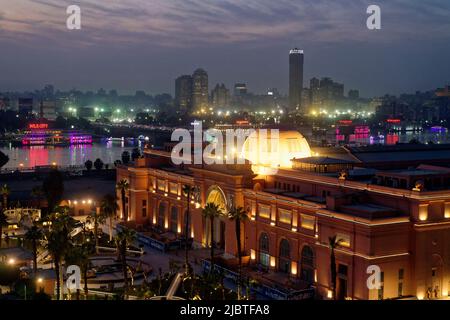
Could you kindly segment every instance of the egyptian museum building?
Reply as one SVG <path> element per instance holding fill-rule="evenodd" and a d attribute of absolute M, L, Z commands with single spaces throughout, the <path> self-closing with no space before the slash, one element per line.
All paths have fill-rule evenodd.
<path fill-rule="evenodd" d="M 242 229 L 243 255 L 247 257 L 249 270 L 262 269 L 281 286 L 294 285 L 298 288 L 314 288 L 316 297 L 326 299 L 333 298 L 330 262 L 331 258 L 330 238 L 335 236 L 340 240 L 335 250 L 337 279 L 335 299 L 396 299 L 400 298 L 441 299 L 450 296 L 450 170 L 445 164 L 450 164 L 450 146 L 425 147 L 415 146 L 374 147 L 332 150 L 325 156 L 311 152 L 307 142 L 297 131 L 280 132 L 280 150 L 282 160 L 276 173 L 271 176 L 253 164 L 229 165 L 174 165 L 171 160 L 172 144 L 166 144 L 164 148 L 145 148 L 144 157 L 127 166 L 118 166 L 117 181 L 126 179 L 130 186 L 126 193 L 126 209 L 129 221 L 139 226 L 151 225 L 180 237 L 184 231 L 184 216 L 187 204 L 191 205 L 190 232 L 196 247 L 206 247 L 210 244 L 209 220 L 202 216 L 202 208 L 211 201 L 225 210 L 233 206 L 245 208 L 249 216 Z M 236 257 L 235 223 L 225 216 L 215 220 L 214 241 L 224 257 Z M 370 290 L 367 284 L 369 266 L 377 266 L 381 269 L 380 286 Z M 195 201 L 186 199 L 182 191 L 183 185 L 198 186 L 199 193 Z"/>

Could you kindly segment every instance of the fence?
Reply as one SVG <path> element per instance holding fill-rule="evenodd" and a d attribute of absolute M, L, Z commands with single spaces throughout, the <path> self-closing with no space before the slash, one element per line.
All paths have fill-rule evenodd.
<path fill-rule="evenodd" d="M 311 288 L 302 290 L 292 290 L 286 289 L 286 291 L 282 291 L 267 285 L 260 283 L 259 283 L 251 288 L 251 292 L 257 293 L 271 299 L 276 300 L 300 300 L 313 299 L 315 295 L 315 289 Z M 215 264 L 214 268 L 215 272 L 222 274 L 227 279 L 229 279 L 235 283 L 236 283 L 239 275 L 235 272 Z M 205 272 L 209 272 L 211 265 L 210 261 L 202 260 L 202 267 Z M 250 277 L 246 275 L 242 275 L 242 281 L 246 282 Z"/>

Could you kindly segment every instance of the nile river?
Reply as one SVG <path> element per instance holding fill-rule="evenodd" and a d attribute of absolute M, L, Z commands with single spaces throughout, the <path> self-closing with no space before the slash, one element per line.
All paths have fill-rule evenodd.
<path fill-rule="evenodd" d="M 0 147 L 1 151 L 9 156 L 9 162 L 1 169 L 9 169 L 21 167 L 25 168 L 50 165 L 54 163 L 61 166 L 74 166 L 83 165 L 88 160 L 95 161 L 98 157 L 106 164 L 111 164 L 120 159 L 123 151 L 127 151 L 131 152 L 133 148 L 137 147 L 140 143 L 134 140 L 112 141 L 103 140 L 90 145 L 77 145 L 66 147 L 38 146 L 28 147 L 13 147 L 7 144 Z"/>

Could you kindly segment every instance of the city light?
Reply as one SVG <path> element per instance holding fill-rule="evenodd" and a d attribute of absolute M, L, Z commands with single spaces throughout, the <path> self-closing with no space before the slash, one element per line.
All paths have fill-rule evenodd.
<path fill-rule="evenodd" d="M 14 265 L 16 262 L 17 261 L 13 258 L 11 258 L 8 260 L 8 264 L 10 265 Z"/>

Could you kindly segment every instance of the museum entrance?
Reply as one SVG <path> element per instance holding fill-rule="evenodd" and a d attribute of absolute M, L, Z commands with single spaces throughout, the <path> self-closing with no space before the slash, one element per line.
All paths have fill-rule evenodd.
<path fill-rule="evenodd" d="M 227 208 L 227 204 L 225 195 L 221 188 L 215 186 L 210 188 L 207 196 L 206 204 L 212 203 L 218 206 L 223 213 L 223 217 L 218 217 L 214 219 L 214 233 L 212 236 L 215 247 L 222 250 L 225 249 L 226 220 Z M 211 230 L 211 221 L 208 219 L 204 219 L 205 233 L 205 245 L 208 245 L 211 241 L 210 242 Z"/>

